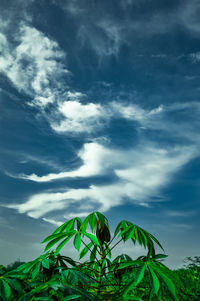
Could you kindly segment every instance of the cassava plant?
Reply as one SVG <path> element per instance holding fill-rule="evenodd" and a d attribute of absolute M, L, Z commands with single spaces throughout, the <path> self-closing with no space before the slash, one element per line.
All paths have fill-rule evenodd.
<path fill-rule="evenodd" d="M 77 289 L 85 290 L 95 300 L 133 300 L 164 300 L 164 290 L 168 292 L 173 300 L 177 300 L 171 271 L 161 261 L 168 256 L 161 254 L 156 254 L 155 249 L 155 244 L 164 251 L 158 240 L 151 234 L 142 228 L 126 220 L 121 221 L 117 226 L 112 237 L 111 236 L 110 229 L 107 218 L 99 212 L 93 212 L 82 221 L 78 216 L 67 221 L 59 227 L 49 236 L 44 239 L 42 243 L 47 243 L 44 252 L 48 251 L 55 246 L 53 253 L 55 258 L 60 255 L 61 250 L 72 238 L 74 247 L 79 253 L 80 260 L 89 253 L 89 260 L 82 262 L 77 262 L 71 267 L 60 266 L 60 274 L 65 273 L 65 278 L 69 281 L 72 272 L 80 273 L 77 285 Z M 130 239 L 134 245 L 137 243 L 146 249 L 146 255 L 133 259 L 127 255 L 121 254 L 112 261 L 112 250 L 121 242 L 126 242 Z M 85 300 L 82 294 L 76 300 Z M 82 281 L 83 277 L 87 277 L 88 281 Z M 141 287 L 143 282 L 145 282 L 145 287 Z M 148 283 L 143 280 L 148 278 Z M 46 265 L 46 269 L 51 268 Z M 145 299 L 141 298 L 145 295 Z"/>
<path fill-rule="evenodd" d="M 2 266 L 0 268 L 0 301 L 61 301 L 74 300 L 85 301 L 107 300 L 162 301 L 177 300 L 175 292 L 175 288 L 172 273 L 161 261 L 168 256 L 161 254 L 156 254 L 155 249 L 155 244 L 163 250 L 158 240 L 151 234 L 142 228 L 126 220 L 121 221 L 117 226 L 112 237 L 107 218 L 99 212 L 93 212 L 82 221 L 79 217 L 72 218 L 59 227 L 49 236 L 44 239 L 43 243 L 47 243 L 43 254 L 34 260 L 30 262 L 20 265 L 16 270 L 8 271 Z M 135 259 L 125 254 L 118 255 L 116 258 L 112 259 L 112 251 L 119 243 L 128 241 L 132 241 L 133 245 L 138 244 L 146 249 L 146 254 Z M 87 255 L 89 259 L 83 262 L 76 261 L 67 256 L 60 254 L 61 249 L 72 239 L 75 248 L 79 253 L 79 259 L 84 260 L 82 259 Z"/>

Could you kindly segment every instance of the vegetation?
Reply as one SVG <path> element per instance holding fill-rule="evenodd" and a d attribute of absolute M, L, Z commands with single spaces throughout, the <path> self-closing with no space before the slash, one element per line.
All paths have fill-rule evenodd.
<path fill-rule="evenodd" d="M 83 221 L 78 217 L 69 220 L 59 227 L 49 236 L 44 239 L 43 243 L 47 243 L 44 252 L 41 256 L 30 262 L 21 264 L 19 262 L 7 267 L 0 266 L 0 301 L 6 300 L 11 301 L 45 300 L 50 301 L 58 300 L 62 301 L 73 300 L 131 300 L 138 301 L 147 300 L 154 301 L 158 300 L 162 301 L 179 300 L 199 300 L 200 293 L 199 258 L 189 258 L 189 263 L 186 268 L 176 271 L 172 271 L 165 266 L 162 262 L 167 256 L 163 254 L 156 254 L 155 249 L 155 244 L 163 250 L 162 246 L 154 236 L 145 230 L 130 222 L 125 220 L 121 221 L 117 226 L 112 237 L 107 219 L 104 215 L 98 212 L 94 212 L 87 216 Z M 121 242 L 126 242 L 132 240 L 133 245 L 138 244 L 146 249 L 146 255 L 133 259 L 124 253 L 112 259 L 112 251 Z M 79 253 L 80 260 L 87 255 L 89 259 L 83 262 L 78 262 L 66 256 L 60 254 L 61 249 L 72 239 L 74 247 Z"/>

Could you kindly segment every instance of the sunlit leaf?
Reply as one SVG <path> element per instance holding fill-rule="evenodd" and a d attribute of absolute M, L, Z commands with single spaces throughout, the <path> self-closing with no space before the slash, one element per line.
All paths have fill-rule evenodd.
<path fill-rule="evenodd" d="M 55 255 L 58 255 L 60 251 L 65 245 L 73 236 L 76 232 L 75 230 L 74 233 L 73 233 L 61 242 L 57 247 L 55 253 Z"/>
<path fill-rule="evenodd" d="M 96 225 L 97 220 L 96 217 L 95 213 L 93 213 L 89 215 L 89 223 L 92 231 L 92 233 Z"/>
<path fill-rule="evenodd" d="M 86 232 L 82 233 L 89 238 L 93 243 L 99 246 L 100 246 L 100 244 L 98 238 L 94 235 Z"/>
<path fill-rule="evenodd" d="M 37 262 L 35 266 L 32 271 L 32 275 L 31 273 L 32 277 L 32 279 L 35 279 L 38 275 L 40 270 L 41 264 L 41 262 Z"/>
<path fill-rule="evenodd" d="M 68 234 L 59 234 L 59 236 L 48 243 L 44 250 L 44 252 L 48 250 L 53 246 L 58 243 L 58 242 L 64 238 L 68 237 Z"/>
<path fill-rule="evenodd" d="M 78 231 L 76 235 L 75 235 L 73 243 L 75 248 L 79 251 L 80 250 L 81 242 L 81 237 L 79 232 Z"/>

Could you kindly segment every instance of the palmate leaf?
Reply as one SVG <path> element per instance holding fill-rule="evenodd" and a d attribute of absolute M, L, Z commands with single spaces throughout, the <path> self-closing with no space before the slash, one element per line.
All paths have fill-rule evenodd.
<path fill-rule="evenodd" d="M 55 234 L 60 233 L 66 231 L 66 232 L 70 231 L 74 229 L 75 219 L 74 217 L 73 219 L 71 219 L 67 221 L 56 229 L 52 234 Z"/>
<path fill-rule="evenodd" d="M 135 278 L 128 283 L 122 295 L 124 296 L 122 297 L 126 297 L 126 296 L 130 290 L 135 288 L 141 281 L 144 277 L 145 267 L 146 269 L 146 263 L 143 262 L 140 267 L 139 267 L 137 272 Z"/>
<path fill-rule="evenodd" d="M 91 241 L 85 248 L 84 247 L 80 253 L 79 258 L 79 259 L 83 258 L 88 252 L 89 250 L 93 245 L 93 244 Z"/>
<path fill-rule="evenodd" d="M 158 292 L 158 291 L 160 287 L 160 283 L 158 278 L 153 270 L 149 264 L 148 265 L 148 269 L 151 275 L 152 280 L 153 284 L 153 287 L 157 296 Z"/>
<path fill-rule="evenodd" d="M 33 260 L 33 261 L 23 264 L 16 269 L 16 271 L 22 271 L 24 273 L 28 273 L 32 268 L 35 264 L 36 262 L 36 260 Z"/>
<path fill-rule="evenodd" d="M 48 243 L 44 250 L 44 252 L 48 250 L 53 246 L 58 243 L 58 242 L 64 238 L 68 238 L 71 234 L 73 236 L 75 234 L 75 230 L 74 232 L 69 232 L 71 233 L 70 235 L 66 233 L 64 234 L 60 234 L 56 237 L 58 238 L 55 238 Z"/>
<path fill-rule="evenodd" d="M 124 220 L 122 220 L 117 226 L 114 232 L 114 236 L 115 236 L 120 232 L 118 231 L 122 230 L 126 228 L 126 221 Z"/>
<path fill-rule="evenodd" d="M 2 289 L 2 294 L 5 298 L 5 300 L 8 300 L 12 294 L 12 291 L 9 285 L 5 279 L 2 279 L 1 282 L 2 287 L 3 291 Z"/>
<path fill-rule="evenodd" d="M 65 245 L 73 236 L 75 232 L 74 230 L 73 234 L 72 234 L 62 241 L 57 247 L 55 253 L 55 255 L 58 255 L 60 251 Z"/>
<path fill-rule="evenodd" d="M 154 270 L 159 277 L 165 284 L 168 289 L 172 295 L 175 301 L 176 300 L 177 300 L 175 289 L 175 288 L 174 284 L 170 278 L 170 275 L 168 273 L 168 269 L 163 268 L 163 266 L 157 266 L 156 264 L 150 263 L 151 268 Z"/>

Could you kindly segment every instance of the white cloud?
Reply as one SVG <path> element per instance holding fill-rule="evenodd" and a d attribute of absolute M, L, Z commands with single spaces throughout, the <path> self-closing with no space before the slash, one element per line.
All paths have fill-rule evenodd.
<path fill-rule="evenodd" d="M 93 158 L 87 167 L 84 165 L 76 171 L 74 171 L 74 175 L 79 176 L 82 168 L 82 176 L 91 175 L 90 169 L 93 165 L 93 174 L 98 174 L 105 171 L 108 165 L 116 175 L 118 179 L 112 184 L 92 185 L 88 188 L 84 189 L 70 189 L 60 192 L 42 193 L 31 196 L 28 201 L 22 204 L 15 204 L 6 207 L 17 209 L 20 213 L 26 213 L 30 216 L 36 218 L 43 216 L 52 211 L 57 210 L 67 210 L 71 205 L 78 204 L 84 200 L 84 203 L 87 207 L 88 211 L 95 209 L 104 212 L 115 206 L 122 204 L 125 199 L 133 203 L 143 206 L 149 206 L 149 203 L 156 201 L 160 195 L 162 201 L 161 189 L 169 184 L 175 174 L 185 164 L 195 157 L 196 153 L 193 148 L 188 147 L 176 148 L 167 150 L 149 147 L 141 146 L 133 150 L 127 151 L 122 151 L 110 150 L 104 151 L 104 157 L 102 162 L 102 149 L 98 155 L 95 151 Z M 86 158 L 89 158 L 89 152 L 84 152 Z M 98 162 L 96 166 L 96 159 Z"/>
<path fill-rule="evenodd" d="M 108 164 L 104 164 L 105 158 L 106 158 L 110 157 L 112 153 L 107 149 L 101 145 L 97 143 L 93 142 L 95 143 L 89 143 L 85 144 L 78 154 L 78 155 L 81 159 L 83 163 L 79 168 L 73 171 L 62 172 L 57 174 L 49 174 L 45 176 L 41 176 L 41 177 L 34 174 L 30 175 L 19 175 L 18 177 L 23 179 L 30 180 L 38 182 L 43 182 L 66 178 L 69 177 L 73 178 L 76 177 L 90 177 L 96 175 L 98 175 L 105 171 L 106 168 Z"/>
<path fill-rule="evenodd" d="M 59 105 L 58 110 L 64 119 L 58 123 L 52 122 L 51 125 L 54 130 L 58 132 L 79 132 L 77 133 L 86 132 L 91 132 L 97 128 L 99 126 L 103 124 L 99 122 L 104 118 L 104 111 L 103 107 L 99 104 L 90 103 L 86 104 L 82 104 L 78 101 L 74 101 L 69 100 L 71 101 L 66 101 Z M 77 93 L 75 93 L 76 98 L 77 97 Z"/>
<path fill-rule="evenodd" d="M 59 89 L 59 86 L 56 81 L 63 76 L 67 71 L 62 62 L 64 60 L 65 56 L 64 52 L 60 49 L 58 44 L 44 35 L 44 34 L 34 28 L 23 24 L 21 25 L 19 33 L 16 37 L 16 42 L 17 46 L 15 47 L 8 41 L 5 35 L 1 34 L 0 39 L 3 51 L 0 61 L 0 72 L 3 72 L 11 81 L 19 91 L 25 93 L 35 99 L 36 104 L 43 106 L 54 101 L 54 89 Z"/>

